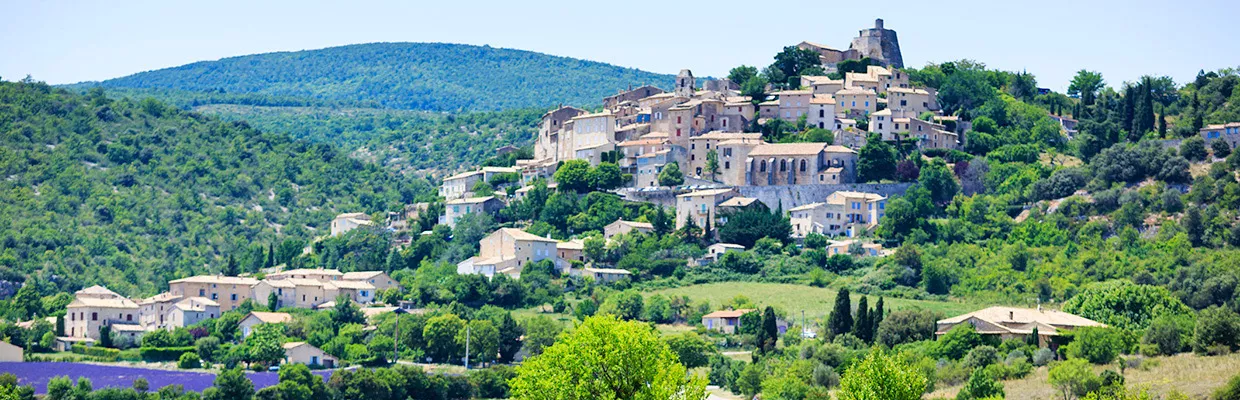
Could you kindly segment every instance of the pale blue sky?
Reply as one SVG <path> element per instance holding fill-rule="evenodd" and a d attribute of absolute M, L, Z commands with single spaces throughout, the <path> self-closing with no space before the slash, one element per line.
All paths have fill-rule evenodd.
<path fill-rule="evenodd" d="M 736 64 L 767 65 L 780 47 L 808 40 L 845 49 L 859 29 L 870 27 L 877 16 L 898 32 L 906 66 L 970 58 L 1004 70 L 1027 70 L 1036 75 L 1041 86 L 1063 91 L 1074 72 L 1081 68 L 1101 71 L 1111 86 L 1147 74 L 1172 76 L 1182 84 L 1198 71 L 1240 66 L 1240 2 L 1233 0 L 1128 1 L 1050 0 L 1019 4 L 1009 1 L 716 1 L 697 3 L 670 1 L 373 1 L 152 1 L 144 0 L 80 1 L 0 0 L 0 78 L 13 81 L 27 75 L 55 84 L 104 79 L 192 62 L 253 53 L 308 49 L 367 42 L 453 42 L 530 50 L 667 73 L 690 67 L 697 75 L 722 76 Z"/>

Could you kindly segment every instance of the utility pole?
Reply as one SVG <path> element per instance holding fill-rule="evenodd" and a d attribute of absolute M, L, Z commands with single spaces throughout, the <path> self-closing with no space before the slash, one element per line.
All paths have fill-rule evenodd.
<path fill-rule="evenodd" d="M 466 370 L 470 369 L 469 368 L 469 363 L 470 341 L 470 328 L 467 324 L 467 336 L 466 353 L 464 362 Z"/>

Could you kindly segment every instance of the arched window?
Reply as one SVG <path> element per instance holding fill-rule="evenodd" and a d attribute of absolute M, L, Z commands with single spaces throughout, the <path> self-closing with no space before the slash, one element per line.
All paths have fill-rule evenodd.
<path fill-rule="evenodd" d="M 787 170 L 787 160 L 780 160 L 780 172 L 786 172 Z"/>
<path fill-rule="evenodd" d="M 766 163 L 763 159 L 763 161 L 760 161 L 760 172 L 766 172 L 767 166 L 766 167 Z"/>
<path fill-rule="evenodd" d="M 803 159 L 800 162 L 800 172 L 806 172 L 807 168 L 807 161 Z"/>

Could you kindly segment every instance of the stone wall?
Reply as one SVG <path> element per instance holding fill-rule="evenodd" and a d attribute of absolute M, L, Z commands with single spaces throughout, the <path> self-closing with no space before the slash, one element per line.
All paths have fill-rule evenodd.
<path fill-rule="evenodd" d="M 757 198 L 772 209 L 782 206 L 784 210 L 807 204 L 825 201 L 826 197 L 835 191 L 851 191 L 876 193 L 889 197 L 903 195 L 913 183 L 889 183 L 873 184 L 853 183 L 851 184 L 818 184 L 762 186 L 740 186 L 735 189 L 745 197 Z M 626 189 L 618 192 L 626 200 L 654 203 L 667 207 L 675 207 L 676 195 L 693 191 L 687 189 L 655 188 L 645 188 L 641 190 Z M 729 187 L 721 185 L 704 185 L 693 190 L 701 190 L 716 187 Z"/>

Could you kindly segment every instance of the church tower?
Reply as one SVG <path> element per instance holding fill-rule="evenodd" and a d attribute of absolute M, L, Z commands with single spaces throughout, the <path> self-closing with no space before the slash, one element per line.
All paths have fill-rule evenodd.
<path fill-rule="evenodd" d="M 693 74 L 689 69 L 682 69 L 678 74 L 676 78 L 675 89 L 675 95 L 678 97 L 683 97 L 688 98 L 692 97 L 695 92 L 695 80 Z"/>

